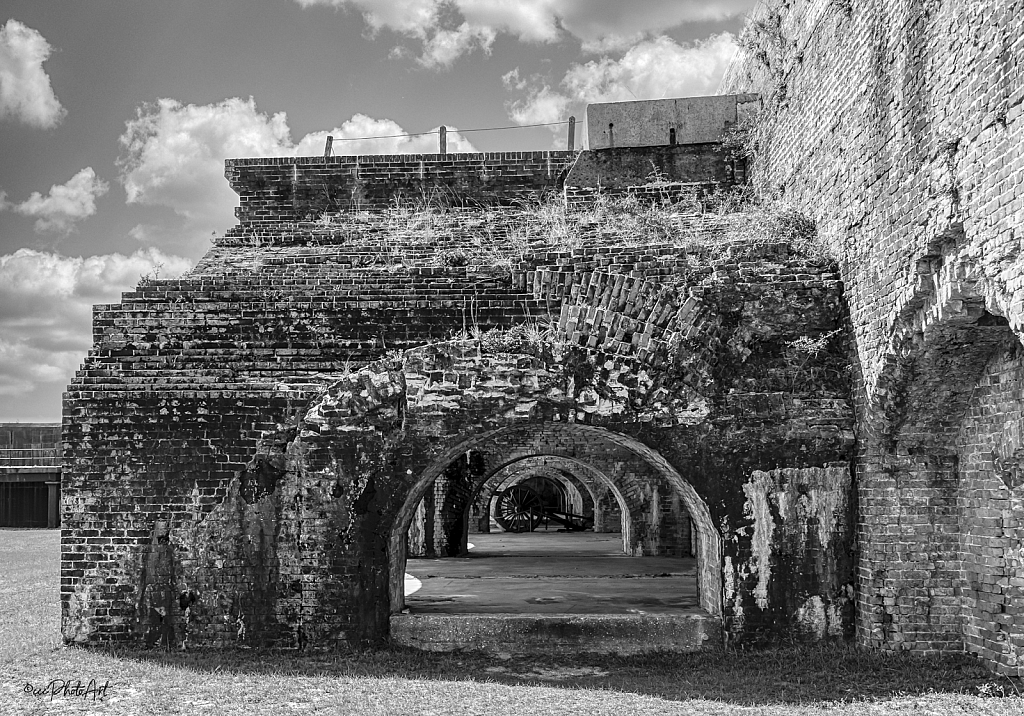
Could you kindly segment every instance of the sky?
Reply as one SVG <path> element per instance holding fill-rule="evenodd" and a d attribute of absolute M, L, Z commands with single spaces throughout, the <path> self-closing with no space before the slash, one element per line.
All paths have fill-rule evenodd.
<path fill-rule="evenodd" d="M 322 155 L 327 134 L 334 135 L 336 154 L 434 152 L 438 125 L 448 126 L 448 151 L 518 151 L 566 148 L 566 125 L 461 133 L 457 130 L 562 122 L 575 115 L 582 131 L 586 103 L 715 94 L 752 0 L 78 0 L 5 0 L 0 15 L 0 422 L 59 422 L 62 395 L 91 345 L 91 305 L 116 302 L 143 277 L 174 278 L 188 270 L 233 222 L 237 198 L 223 178 L 224 158 Z M 430 135 L 355 141 L 340 140 L 422 132 Z"/>

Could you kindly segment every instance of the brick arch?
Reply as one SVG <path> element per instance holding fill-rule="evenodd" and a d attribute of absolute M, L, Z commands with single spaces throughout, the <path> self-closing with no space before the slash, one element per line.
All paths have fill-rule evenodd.
<path fill-rule="evenodd" d="M 521 458 L 542 455 L 570 460 L 575 464 L 595 469 L 608 476 L 621 494 L 631 516 L 623 536 L 623 551 L 630 556 L 689 553 L 690 534 L 688 516 L 677 510 L 664 510 L 665 500 L 678 491 L 661 474 L 632 452 L 603 437 L 601 431 L 588 433 L 578 430 L 579 425 L 557 422 L 521 424 L 515 431 L 496 437 L 484 446 L 478 447 L 476 452 L 487 455 L 486 460 L 491 467 L 496 468 Z"/>
<path fill-rule="evenodd" d="M 713 615 L 720 615 L 722 610 L 722 540 L 706 504 L 693 488 L 671 464 L 655 451 L 633 438 L 604 428 L 584 425 L 561 425 L 560 427 L 578 431 L 590 440 L 603 440 L 622 448 L 648 466 L 669 483 L 677 492 L 695 527 L 694 542 L 698 568 L 698 593 L 701 607 Z M 388 543 L 391 606 L 392 612 L 400 611 L 404 603 L 405 535 L 411 523 L 418 502 L 445 468 L 458 456 L 530 426 L 515 425 L 479 433 L 464 440 L 438 455 L 411 486 L 393 522 Z"/>
<path fill-rule="evenodd" d="M 523 480 L 536 476 L 556 481 L 566 490 L 568 495 L 578 497 L 580 511 L 585 512 L 588 506 L 593 509 L 597 498 L 591 486 L 577 475 L 565 469 L 556 467 L 548 463 L 542 455 L 534 458 L 526 458 L 496 470 L 480 484 L 471 498 L 471 505 L 485 510 L 482 517 L 488 517 L 493 513 L 494 501 L 499 493 Z"/>
<path fill-rule="evenodd" d="M 537 269 L 534 278 L 534 297 L 549 304 L 560 303 L 559 318 L 553 326 L 553 341 L 599 351 L 608 364 L 629 366 L 632 371 L 658 369 L 685 354 L 686 369 L 680 377 L 681 382 L 698 393 L 705 393 L 712 383 L 711 371 L 720 331 L 718 317 L 701 297 L 682 287 L 653 276 L 629 274 L 621 270 L 644 258 L 627 249 L 615 258 L 621 268 L 617 271 L 596 268 L 601 262 L 579 256 L 575 262 L 576 270 L 566 271 L 564 266 Z M 686 256 L 673 247 L 655 249 L 666 266 L 686 262 Z"/>
<path fill-rule="evenodd" d="M 891 446 L 896 442 L 921 435 L 953 431 L 951 416 L 960 416 L 965 409 L 978 374 L 993 351 L 1010 339 L 1024 337 L 1024 314 L 1013 310 L 1005 293 L 972 261 L 936 253 L 918 260 L 919 287 L 897 313 L 876 379 L 866 385 L 871 411 L 867 418 L 869 442 Z M 942 406 L 941 410 L 927 408 L 929 404 Z M 956 379 L 942 380 L 943 374 Z"/>
<path fill-rule="evenodd" d="M 900 302 L 881 357 L 881 367 L 875 376 L 866 376 L 866 390 L 873 407 L 885 409 L 891 386 L 900 383 L 900 363 L 924 351 L 930 341 L 934 345 L 938 331 L 955 327 L 973 327 L 985 314 L 1005 320 L 1018 338 L 1024 337 L 1024 313 L 1019 306 L 1015 308 L 1007 289 L 986 275 L 974 261 L 957 255 L 945 255 L 938 248 L 917 260 L 917 286 Z"/>
<path fill-rule="evenodd" d="M 492 509 L 494 495 L 521 479 L 524 473 L 535 473 L 538 469 L 547 468 L 572 476 L 588 494 L 596 513 L 599 508 L 600 495 L 592 488 L 592 483 L 598 483 L 610 493 L 618 506 L 623 527 L 621 531 L 623 536 L 623 550 L 628 551 L 630 526 L 628 522 L 630 507 L 622 493 L 611 478 L 592 466 L 582 461 L 555 455 L 535 455 L 515 459 L 496 468 L 480 484 L 472 501 L 487 504 L 488 509 Z"/>
<path fill-rule="evenodd" d="M 706 505 L 689 482 L 657 452 L 615 429 L 695 426 L 707 420 L 709 402 L 672 366 L 638 370 L 610 361 L 601 362 L 602 353 L 548 343 L 484 346 L 482 341 L 462 340 L 425 345 L 405 352 L 401 358 L 377 361 L 333 384 L 310 403 L 300 419 L 300 430 L 289 450 L 295 457 L 294 470 L 321 473 L 336 483 L 333 490 L 342 495 L 351 486 L 352 513 L 341 520 L 353 536 L 352 551 L 372 555 L 358 573 L 357 593 L 386 595 L 387 600 L 357 599 L 360 629 L 367 636 L 387 630 L 387 615 L 400 609 L 404 601 L 405 537 L 420 498 L 455 458 L 519 430 L 566 431 L 615 446 L 653 479 L 635 489 L 653 489 L 652 497 L 677 499 L 695 528 L 688 539 L 698 563 L 698 595 L 701 606 L 712 615 L 722 615 L 723 541 Z M 638 555 L 656 534 L 629 534 L 631 550 Z M 540 452 L 536 446 L 503 452 L 503 460 Z M 557 446 L 543 451 L 573 457 L 579 456 Z M 328 588 L 340 589 L 341 577 L 334 575 Z M 699 342 L 699 329 L 688 339 Z M 675 348 L 685 352 L 687 342 Z"/>
<path fill-rule="evenodd" d="M 861 643 L 894 650 L 927 642 L 928 648 L 966 649 L 1014 669 L 1023 657 L 1024 617 L 1002 615 L 1002 605 L 1013 595 L 998 583 L 1015 568 L 1007 553 L 1024 548 L 1024 523 L 1012 509 L 1024 495 L 1024 480 L 1014 480 L 1024 462 L 1024 401 L 1024 351 L 1021 316 L 998 283 L 985 276 L 975 262 L 956 256 L 927 256 L 918 263 L 919 288 L 898 312 L 876 382 L 868 387 L 869 410 L 866 418 L 858 482 L 863 507 L 857 625 Z M 894 545 L 891 530 L 894 524 L 900 532 Z M 1004 514 L 995 525 L 990 514 Z M 879 596 L 895 598 L 898 608 Z"/>

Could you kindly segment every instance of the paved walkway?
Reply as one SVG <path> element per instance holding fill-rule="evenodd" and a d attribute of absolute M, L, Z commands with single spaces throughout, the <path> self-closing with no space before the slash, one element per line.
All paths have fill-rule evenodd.
<path fill-rule="evenodd" d="M 406 572 L 422 585 L 405 599 L 411 614 L 479 614 L 483 613 L 558 614 L 683 614 L 700 612 L 696 591 L 696 564 L 693 558 L 649 557 L 629 557 L 622 554 L 621 535 L 613 534 L 540 532 L 528 533 L 470 534 L 473 546 L 468 557 L 439 559 L 409 559 Z"/>

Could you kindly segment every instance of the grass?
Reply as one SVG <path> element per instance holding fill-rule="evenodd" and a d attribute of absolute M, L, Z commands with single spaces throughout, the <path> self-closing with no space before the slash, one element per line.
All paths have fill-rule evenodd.
<path fill-rule="evenodd" d="M 537 202 L 508 207 L 459 207 L 431 201 L 397 203 L 387 212 L 326 213 L 317 220 L 303 224 L 299 231 L 313 244 L 343 246 L 357 256 L 358 266 L 369 268 L 410 266 L 414 265 L 491 267 L 508 270 L 547 254 L 570 254 L 583 248 L 616 247 L 670 246 L 694 256 L 715 256 L 730 247 L 786 242 L 798 251 L 815 258 L 828 259 L 827 250 L 818 242 L 814 223 L 784 203 L 760 201 L 744 188 L 733 190 L 717 190 L 674 203 L 651 202 L 632 195 L 612 196 L 600 195 L 583 207 L 569 208 L 560 195 L 547 196 Z"/>
<path fill-rule="evenodd" d="M 535 658 L 497 658 L 466 654 L 432 655 L 403 649 L 331 654 L 232 651 L 221 652 L 68 648 L 60 645 L 58 594 L 59 533 L 45 530 L 0 530 L 0 572 L 6 578 L 0 592 L 0 714 L 96 713 L 101 714 L 217 714 L 221 716 L 288 713 L 393 714 L 763 714 L 767 716 L 832 714 L 1023 714 L 1024 704 L 1009 679 L 996 677 L 966 655 L 935 658 L 870 653 L 844 645 L 790 646 L 752 651 L 712 650 L 696 654 L 637 657 L 588 656 Z M 24 692 L 26 683 L 41 689 L 53 680 L 110 683 L 102 700 L 64 694 L 39 696 Z"/>

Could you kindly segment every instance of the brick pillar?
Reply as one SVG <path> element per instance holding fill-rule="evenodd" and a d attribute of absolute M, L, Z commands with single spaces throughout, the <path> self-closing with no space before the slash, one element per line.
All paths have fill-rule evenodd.
<path fill-rule="evenodd" d="M 60 526 L 60 482 L 55 481 L 51 482 L 46 482 L 48 489 L 48 498 L 47 527 L 52 529 Z"/>

